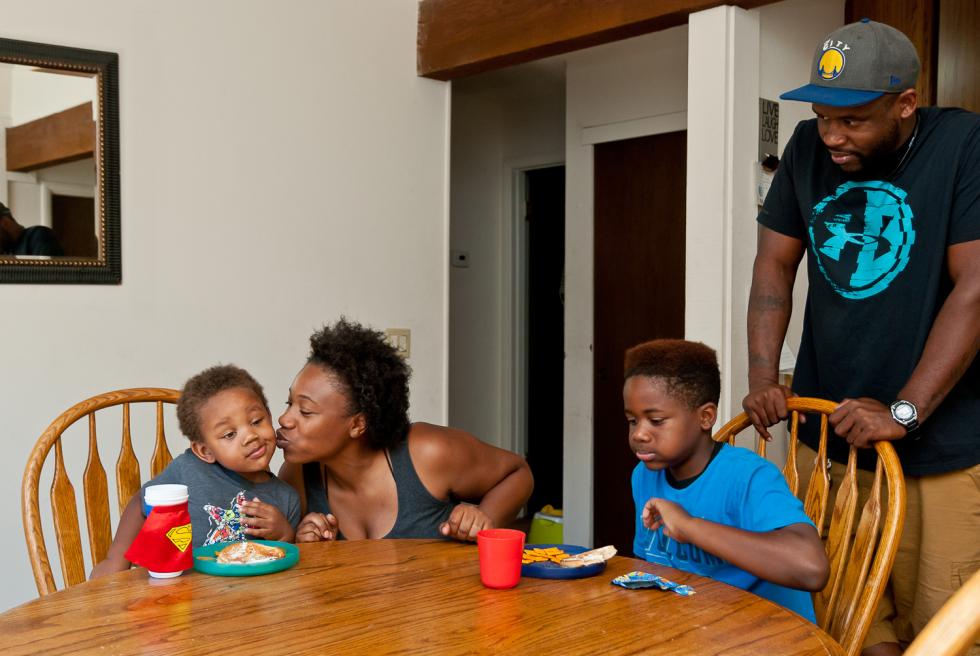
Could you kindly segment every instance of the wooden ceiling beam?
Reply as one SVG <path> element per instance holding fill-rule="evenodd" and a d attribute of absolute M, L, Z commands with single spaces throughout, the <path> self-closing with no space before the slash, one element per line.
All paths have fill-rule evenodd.
<path fill-rule="evenodd" d="M 96 127 L 93 117 L 93 104 L 89 102 L 14 127 L 6 128 L 6 170 L 25 172 L 45 167 L 92 157 L 95 151 Z"/>
<path fill-rule="evenodd" d="M 598 45 L 685 24 L 689 14 L 725 4 L 734 5 L 749 9 L 772 3 L 777 0 L 619 0 L 419 0 L 417 46 L 417 71 L 420 76 L 443 80 L 448 80 Z"/>

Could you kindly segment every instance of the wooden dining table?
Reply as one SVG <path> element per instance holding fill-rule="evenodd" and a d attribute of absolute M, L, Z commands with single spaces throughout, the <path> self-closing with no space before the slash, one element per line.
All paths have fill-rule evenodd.
<path fill-rule="evenodd" d="M 301 544 L 299 564 L 285 571 L 254 577 L 218 577 L 192 571 L 172 580 L 149 579 L 145 570 L 135 569 L 88 582 L 42 597 L 0 614 L 0 655 L 77 653 L 161 655 L 236 654 L 455 654 L 512 653 L 535 654 L 841 654 L 840 647 L 818 627 L 776 604 L 726 584 L 630 558 L 614 557 L 603 572 L 591 577 L 569 580 L 522 578 L 516 588 L 498 591 L 481 586 L 476 545 L 437 540 L 365 540 Z M 634 570 L 648 571 L 695 588 L 692 596 L 656 589 L 629 590 L 610 584 L 615 576 Z"/>

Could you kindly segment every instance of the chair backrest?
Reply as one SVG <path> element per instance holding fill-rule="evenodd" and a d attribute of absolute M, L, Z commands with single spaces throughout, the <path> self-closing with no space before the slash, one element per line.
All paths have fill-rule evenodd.
<path fill-rule="evenodd" d="M 828 532 L 824 530 L 827 507 L 831 489 L 827 455 L 828 417 L 837 407 L 836 403 L 821 399 L 797 397 L 786 400 L 791 414 L 789 450 L 783 473 L 792 492 L 798 494 L 800 478 L 796 463 L 800 413 L 817 413 L 820 417 L 820 440 L 814 467 L 803 498 L 805 511 L 825 539 L 825 546 L 830 566 L 830 574 L 825 589 L 812 595 L 818 624 L 841 644 L 847 654 L 858 654 L 868 632 L 891 571 L 904 522 L 905 510 L 905 485 L 900 463 L 892 445 L 886 441 L 875 442 L 878 460 L 870 493 L 858 519 L 857 449 L 851 446 L 843 479 L 837 491 Z M 730 421 L 713 436 L 716 441 L 726 441 L 734 445 L 736 435 L 752 425 L 746 414 L 742 413 Z M 766 440 L 758 439 L 757 453 L 765 457 Z M 883 479 L 887 492 L 887 505 L 883 506 L 881 498 Z"/>
<path fill-rule="evenodd" d="M 980 639 L 980 571 L 978 571 L 946 602 L 905 651 L 905 656 L 962 656 Z"/>
<path fill-rule="evenodd" d="M 63 433 L 79 419 L 88 417 L 88 458 L 82 479 L 87 529 L 91 560 L 94 565 L 104 559 L 112 540 L 107 479 L 99 454 L 95 412 L 113 406 L 122 405 L 122 430 L 120 450 L 116 463 L 116 486 L 119 514 L 141 486 L 140 467 L 133 448 L 130 429 L 130 404 L 135 403 L 156 403 L 156 432 L 154 449 L 150 464 L 151 477 L 162 471 L 172 459 L 165 437 L 163 403 L 175 404 L 180 395 L 177 390 L 158 388 L 133 388 L 105 393 L 80 402 L 57 417 L 42 434 L 31 451 L 22 482 L 22 513 L 28 552 L 39 594 L 43 596 L 56 590 L 43 534 L 39 502 L 39 481 L 42 468 L 53 445 L 55 453 L 54 472 L 50 494 L 54 529 L 65 588 L 82 582 L 86 579 L 75 494 L 64 463 L 61 438 Z"/>

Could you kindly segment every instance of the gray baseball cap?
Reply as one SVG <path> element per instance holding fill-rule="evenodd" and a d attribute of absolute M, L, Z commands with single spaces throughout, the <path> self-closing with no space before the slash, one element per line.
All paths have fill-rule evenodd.
<path fill-rule="evenodd" d="M 887 93 L 899 93 L 916 85 L 920 69 L 920 62 L 914 46 L 902 32 L 890 26 L 864 18 L 858 22 L 849 24 L 829 34 L 816 49 L 811 70 L 810 83 L 781 95 L 781 99 L 802 101 L 831 106 L 848 107 L 866 104 Z"/>

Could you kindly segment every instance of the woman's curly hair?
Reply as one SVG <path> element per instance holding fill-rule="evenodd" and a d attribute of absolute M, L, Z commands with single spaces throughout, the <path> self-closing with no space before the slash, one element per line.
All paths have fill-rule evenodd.
<path fill-rule="evenodd" d="M 658 339 L 637 345 L 625 351 L 624 378 L 640 375 L 662 380 L 671 396 L 685 403 L 691 410 L 707 403 L 718 404 L 720 395 L 720 375 L 716 352 L 703 343 L 677 339 Z"/>
<path fill-rule="evenodd" d="M 192 442 L 203 442 L 200 424 L 200 410 L 202 406 L 219 393 L 229 389 L 240 388 L 253 392 L 269 412 L 268 402 L 261 385 L 245 370 L 233 365 L 218 365 L 209 368 L 191 377 L 184 385 L 176 407 L 179 426 L 182 433 Z"/>
<path fill-rule="evenodd" d="M 363 413 L 366 420 L 366 437 L 368 444 L 377 449 L 392 448 L 407 438 L 410 424 L 408 417 L 410 368 L 386 340 L 384 334 L 342 317 L 332 326 L 325 326 L 310 337 L 311 352 L 307 362 L 318 365 L 328 372 L 337 376 L 348 396 L 350 414 Z"/>

